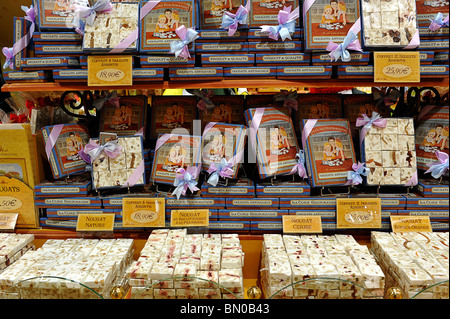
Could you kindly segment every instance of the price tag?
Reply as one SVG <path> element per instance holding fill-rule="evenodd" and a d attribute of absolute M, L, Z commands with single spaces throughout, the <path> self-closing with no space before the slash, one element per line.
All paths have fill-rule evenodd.
<path fill-rule="evenodd" d="M 381 198 L 363 198 L 359 199 L 351 198 L 336 198 L 337 220 L 336 228 L 360 228 L 364 229 L 369 228 L 381 228 Z"/>
<path fill-rule="evenodd" d="M 122 208 L 123 220 L 123 227 L 165 227 L 165 198 L 137 198 L 123 198 Z"/>
<path fill-rule="evenodd" d="M 374 82 L 404 82 L 413 83 L 420 82 L 420 52 L 408 52 L 374 52 Z"/>
<path fill-rule="evenodd" d="M 88 86 L 130 86 L 133 84 L 132 71 L 132 56 L 127 56 L 114 55 L 110 56 L 88 56 Z"/>
<path fill-rule="evenodd" d="M 391 225 L 393 232 L 432 232 L 432 229 L 429 216 L 390 216 Z"/>
<path fill-rule="evenodd" d="M 17 220 L 19 215 L 19 213 L 0 213 L 0 231 L 5 231 L 9 232 L 14 230 L 16 225 Z"/>
<path fill-rule="evenodd" d="M 77 220 L 76 232 L 77 231 L 102 232 L 109 232 L 113 231 L 114 227 L 115 214 L 79 214 Z"/>
<path fill-rule="evenodd" d="M 171 210 L 171 227 L 209 227 L 209 216 L 210 214 L 208 209 L 201 210 Z"/>
<path fill-rule="evenodd" d="M 282 215 L 283 229 L 283 233 L 322 233 L 322 225 L 320 216 L 311 216 L 289 215 Z"/>

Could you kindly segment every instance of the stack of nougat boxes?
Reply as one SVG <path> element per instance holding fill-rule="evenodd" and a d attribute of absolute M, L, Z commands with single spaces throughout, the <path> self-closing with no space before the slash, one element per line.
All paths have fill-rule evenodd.
<path fill-rule="evenodd" d="M 366 246 L 358 244 L 351 235 L 335 235 L 331 236 L 319 235 L 295 235 L 265 234 L 263 244 L 261 263 L 261 282 L 265 298 L 276 299 L 354 299 L 371 298 L 381 299 L 384 293 L 385 275 Z"/>
<path fill-rule="evenodd" d="M 396 233 L 372 232 L 371 237 L 371 246 L 383 270 L 386 274 L 386 288 L 397 287 L 401 289 L 403 295 L 403 299 L 413 298 L 414 299 L 449 299 L 449 252 L 448 248 L 449 240 L 449 232 L 429 233 L 416 232 L 406 233 Z"/>
<path fill-rule="evenodd" d="M 137 260 L 132 263 L 127 271 L 128 282 L 131 287 L 130 299 L 244 299 L 243 275 L 242 270 L 244 262 L 244 254 L 237 234 L 187 234 L 186 229 L 158 229 L 152 231 Z"/>

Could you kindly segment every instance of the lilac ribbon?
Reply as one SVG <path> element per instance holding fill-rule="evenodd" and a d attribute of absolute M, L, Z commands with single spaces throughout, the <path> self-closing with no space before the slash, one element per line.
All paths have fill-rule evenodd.
<path fill-rule="evenodd" d="M 281 37 L 283 42 L 286 38 L 291 40 L 291 33 L 295 32 L 295 21 L 299 16 L 299 9 L 298 7 L 291 12 L 291 6 L 289 7 L 284 7 L 284 9 L 279 11 L 278 16 L 278 26 L 264 25 L 260 27 L 262 32 L 269 32 L 269 38 L 274 40 L 278 40 L 279 36 Z"/>
<path fill-rule="evenodd" d="M 362 179 L 361 175 L 366 176 L 367 176 L 369 172 L 368 168 L 364 166 L 365 164 L 366 163 L 361 163 L 357 162 L 359 163 L 353 163 L 352 167 L 353 171 L 348 171 L 347 174 L 347 181 L 344 185 L 357 185 L 362 183 Z"/>
<path fill-rule="evenodd" d="M 251 125 L 249 129 L 250 140 L 250 144 L 251 144 L 253 150 L 255 150 L 255 155 L 256 153 L 256 138 L 257 132 L 264 114 L 265 108 L 256 108 L 253 116 Z"/>
<path fill-rule="evenodd" d="M 402 49 L 413 49 L 417 48 L 420 44 L 420 37 L 419 30 L 417 30 L 414 35 L 409 44 Z"/>
<path fill-rule="evenodd" d="M 374 111 L 371 118 L 369 118 L 366 114 L 362 114 L 363 118 L 357 118 L 356 121 L 355 125 L 358 127 L 363 126 L 361 129 L 360 134 L 360 142 L 361 144 L 365 136 L 372 126 L 373 125 L 375 125 L 382 128 L 386 127 L 387 121 L 387 120 L 382 118 L 380 114 Z"/>
<path fill-rule="evenodd" d="M 197 178 L 200 171 L 200 168 L 197 166 L 193 166 L 191 167 L 187 167 L 187 169 L 181 168 L 177 169 L 174 184 L 176 187 L 172 194 L 176 195 L 178 200 L 181 195 L 186 195 L 187 188 L 193 193 L 198 190 L 196 178 Z"/>
<path fill-rule="evenodd" d="M 25 6 L 21 6 L 21 8 L 26 14 L 23 18 L 31 23 L 28 33 L 16 42 L 14 44 L 12 48 L 3 48 L 2 51 L 6 58 L 6 61 L 3 68 L 9 67 L 14 70 L 13 57 L 24 49 L 28 46 L 32 38 L 35 31 L 36 25 L 36 11 L 32 4 L 29 8 Z"/>
<path fill-rule="evenodd" d="M 207 183 L 213 186 L 216 186 L 219 180 L 219 177 L 226 178 L 230 178 L 234 172 L 232 168 L 238 163 L 240 162 L 243 156 L 244 152 L 245 151 L 241 151 L 227 161 L 225 158 L 222 158 L 221 162 L 219 163 L 212 162 L 209 167 L 208 172 L 210 176 L 207 181 Z"/>
<path fill-rule="evenodd" d="M 89 155 L 91 160 L 91 164 L 103 151 L 106 155 L 111 158 L 115 158 L 121 154 L 122 152 L 122 146 L 118 145 L 116 140 L 107 142 L 103 145 L 97 144 L 97 142 L 92 140 L 90 140 L 88 144 L 86 144 L 83 151 L 84 153 Z"/>
<path fill-rule="evenodd" d="M 417 170 L 416 170 L 413 175 L 410 179 L 405 185 L 406 186 L 414 186 L 418 184 L 418 179 Z"/>
<path fill-rule="evenodd" d="M 308 119 L 305 124 L 302 133 L 302 142 L 303 148 L 305 148 L 307 144 L 306 142 L 309 135 L 317 122 L 317 119 Z"/>
<path fill-rule="evenodd" d="M 191 57 L 189 53 L 188 44 L 190 43 L 199 37 L 198 32 L 191 28 L 187 28 L 183 25 L 179 26 L 175 31 L 181 40 L 170 41 L 170 46 L 171 48 L 169 53 L 175 54 L 175 57 L 187 58 Z"/>
<path fill-rule="evenodd" d="M 121 188 L 130 187 L 134 186 L 137 182 L 143 175 L 145 171 L 145 165 L 143 159 L 135 170 L 134 168 L 134 170 L 127 180 L 121 187 Z"/>
<path fill-rule="evenodd" d="M 224 158 L 223 157 L 220 163 L 218 163 L 212 162 L 209 167 L 208 171 L 207 171 L 210 175 L 210 176 L 207 181 L 207 183 L 213 186 L 217 186 L 219 179 L 219 177 L 225 178 L 229 178 L 232 176 L 233 172 L 232 167 L 232 163 L 230 163 Z"/>
<path fill-rule="evenodd" d="M 4 70 L 5 69 L 9 67 L 10 69 L 14 69 L 14 59 L 13 48 L 9 48 L 5 47 L 1 50 L 6 58 L 6 60 L 3 66 Z"/>
<path fill-rule="evenodd" d="M 78 19 L 78 21 L 85 19 L 85 23 L 91 26 L 93 25 L 97 15 L 97 13 L 109 13 L 113 11 L 113 7 L 109 0 L 98 0 L 93 6 L 89 7 L 82 6 L 78 6 L 75 12 L 75 15 Z"/>
<path fill-rule="evenodd" d="M 361 46 L 358 39 L 356 35 L 353 31 L 349 31 L 349 32 L 341 44 L 337 44 L 332 41 L 329 41 L 326 50 L 330 52 L 329 54 L 331 58 L 331 62 L 336 61 L 340 58 L 343 62 L 347 62 L 351 61 L 351 56 L 348 50 L 358 51 L 362 52 Z"/>
<path fill-rule="evenodd" d="M 248 16 L 249 11 L 250 13 L 250 0 L 247 0 L 247 2 L 245 6 L 240 5 L 240 6 L 236 12 L 236 14 L 234 14 L 228 11 L 225 11 L 222 17 L 222 23 L 221 28 L 229 30 L 228 31 L 228 35 L 231 36 L 235 33 L 237 29 L 239 24 L 243 25 L 247 24 Z"/>
<path fill-rule="evenodd" d="M 297 99 L 298 95 L 297 91 L 293 90 L 289 91 L 284 90 L 274 95 L 274 101 L 278 102 L 283 101 L 283 105 L 284 107 L 288 107 L 297 111 L 298 109 L 298 101 Z"/>
<path fill-rule="evenodd" d="M 135 42 L 138 40 L 139 36 L 139 27 L 135 30 L 118 44 L 118 45 L 107 53 L 111 54 L 118 54 L 123 52 Z M 140 20 L 142 21 L 148 14 L 160 1 L 161 0 L 156 0 L 158 1 L 150 1 L 143 5 L 141 9 L 140 10 Z"/>
<path fill-rule="evenodd" d="M 157 150 L 164 144 L 172 137 L 175 135 L 166 133 L 159 137 L 157 141 L 156 140 L 155 151 Z"/>
<path fill-rule="evenodd" d="M 298 158 L 298 160 L 297 164 L 295 164 L 291 171 L 287 174 L 289 175 L 293 175 L 292 174 L 298 173 L 299 176 L 303 178 L 307 178 L 308 176 L 306 172 L 305 163 L 305 155 L 303 150 L 301 150 L 296 154 L 296 158 Z"/>
<path fill-rule="evenodd" d="M 50 159 L 51 153 L 52 150 L 57 141 L 58 138 L 64 126 L 64 124 L 58 124 L 53 126 L 52 130 L 49 135 L 48 139 L 46 142 L 45 149 L 47 156 L 48 159 Z"/>
<path fill-rule="evenodd" d="M 443 14 L 440 12 L 438 12 L 433 20 L 429 19 L 431 22 L 429 28 L 429 30 L 434 32 L 443 27 L 448 26 L 449 26 L 449 14 L 444 20 L 443 18 Z"/>
<path fill-rule="evenodd" d="M 449 155 L 444 152 L 438 151 L 436 151 L 435 154 L 438 160 L 438 162 L 432 163 L 426 165 L 430 168 L 424 173 L 431 173 L 432 176 L 436 179 L 440 178 L 449 168 Z"/>

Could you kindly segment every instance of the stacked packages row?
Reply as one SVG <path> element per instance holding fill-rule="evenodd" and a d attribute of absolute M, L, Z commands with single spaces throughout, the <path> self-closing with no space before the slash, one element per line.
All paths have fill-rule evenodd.
<path fill-rule="evenodd" d="M 448 26 L 440 20 L 448 15 L 448 3 L 437 1 L 395 1 L 375 0 L 327 1 L 323 0 L 307 1 L 206 0 L 198 1 L 191 0 L 133 1 L 76 0 L 64 1 L 34 0 L 36 17 L 33 36 L 29 32 L 32 19 L 15 18 L 14 44 L 25 38 L 29 40 L 29 45 L 11 52 L 10 62 L 15 71 L 4 72 L 6 82 L 26 81 L 87 82 L 88 55 L 103 54 L 129 54 L 134 56 L 133 77 L 134 82 L 173 80 L 219 80 L 229 78 L 278 78 L 283 79 L 302 78 L 306 79 L 323 78 L 370 78 L 373 74 L 373 51 L 389 49 L 411 49 L 420 52 L 421 70 L 422 77 L 438 77 L 448 75 Z M 341 44 L 345 39 L 348 56 L 331 57 L 334 53 L 334 46 Z M 195 32 L 187 41 L 184 37 L 183 28 Z M 436 27 L 430 26 L 430 19 L 441 23 Z M 355 40 L 360 44 L 355 48 L 347 45 Z"/>

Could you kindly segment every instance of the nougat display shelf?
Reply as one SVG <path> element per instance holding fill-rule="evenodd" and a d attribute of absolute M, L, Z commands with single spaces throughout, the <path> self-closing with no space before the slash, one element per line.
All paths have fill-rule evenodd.
<path fill-rule="evenodd" d="M 269 88 L 292 87 L 314 87 L 318 88 L 325 87 L 332 87 L 336 88 L 343 87 L 366 87 L 389 86 L 401 87 L 416 86 L 423 86 L 432 87 L 449 85 L 449 77 L 444 77 L 440 79 L 422 79 L 420 83 L 376 83 L 368 79 L 354 79 L 312 80 L 291 80 L 269 79 L 241 80 L 243 79 L 230 80 L 208 81 L 172 81 L 140 83 L 129 86 L 90 87 L 84 84 L 67 82 L 61 83 L 20 83 L 6 84 L 0 89 L 4 92 L 19 92 L 60 91 L 82 90 L 129 89 L 143 90 L 148 89 L 200 89 L 209 88 L 213 89 L 222 88 L 238 88 L 242 87 L 249 88 L 258 88 L 265 87 Z"/>

